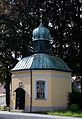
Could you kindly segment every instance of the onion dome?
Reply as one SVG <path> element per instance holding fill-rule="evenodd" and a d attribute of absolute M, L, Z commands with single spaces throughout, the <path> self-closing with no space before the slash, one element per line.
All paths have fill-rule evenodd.
<path fill-rule="evenodd" d="M 50 41 L 51 40 L 51 36 L 50 32 L 47 28 L 43 26 L 42 21 L 39 26 L 40 27 L 35 28 L 33 31 L 33 38 L 32 36 L 33 41 L 38 40 L 45 40 Z"/>
<path fill-rule="evenodd" d="M 44 70 L 42 69 L 49 70 L 54 70 L 67 71 L 71 71 L 69 67 L 65 64 L 63 60 L 57 57 L 48 55 L 49 54 L 41 53 L 36 53 L 38 54 L 34 54 L 28 57 L 26 57 L 19 61 L 16 65 L 12 70 L 12 71 L 23 70 L 30 70 L 31 69 L 36 70 L 37 68 L 37 70 L 41 69 Z"/>

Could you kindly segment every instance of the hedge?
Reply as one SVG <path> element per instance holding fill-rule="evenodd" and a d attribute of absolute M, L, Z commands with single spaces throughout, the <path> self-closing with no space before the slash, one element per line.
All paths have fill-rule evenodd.
<path fill-rule="evenodd" d="M 77 104 L 78 105 L 80 110 L 82 110 L 82 93 L 80 92 L 71 92 L 73 93 L 69 93 L 68 96 L 68 107 L 69 107 L 73 104 Z"/>

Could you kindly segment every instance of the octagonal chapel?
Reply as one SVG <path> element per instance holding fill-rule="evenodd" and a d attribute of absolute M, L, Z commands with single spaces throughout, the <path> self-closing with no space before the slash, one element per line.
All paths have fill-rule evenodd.
<path fill-rule="evenodd" d="M 11 92 L 11 99 L 10 104 L 11 110 L 23 110 L 27 112 L 42 111 L 48 111 L 64 109 L 67 107 L 68 99 L 68 92 L 71 92 L 71 71 L 70 69 L 63 60 L 55 56 L 53 56 L 49 55 L 49 43 L 51 39 L 51 35 L 49 30 L 48 29 L 44 27 L 42 23 L 40 23 L 39 27 L 35 28 L 33 31 L 33 35 L 32 39 L 33 45 L 33 55 L 26 57 L 20 60 L 12 70 Z"/>

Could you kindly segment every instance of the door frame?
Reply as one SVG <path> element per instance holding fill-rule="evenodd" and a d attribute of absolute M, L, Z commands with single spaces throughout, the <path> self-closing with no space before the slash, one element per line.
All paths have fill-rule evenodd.
<path fill-rule="evenodd" d="M 15 105 L 15 109 L 22 110 L 26 109 L 25 108 L 25 90 L 22 88 L 18 87 L 14 92 L 16 92 Z M 18 101 L 17 103 L 17 99 L 18 97 Z M 20 104 L 21 104 L 21 105 L 20 106 Z"/>

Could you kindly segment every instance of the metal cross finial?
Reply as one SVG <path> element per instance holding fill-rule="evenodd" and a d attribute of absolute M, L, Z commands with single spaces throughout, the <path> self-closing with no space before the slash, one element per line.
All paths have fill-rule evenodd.
<path fill-rule="evenodd" d="M 40 21 L 40 27 L 43 26 L 42 21 L 42 15 L 43 17 L 42 12 L 41 10 Z"/>
<path fill-rule="evenodd" d="M 40 17 L 40 21 L 42 24 L 42 11 Z"/>

